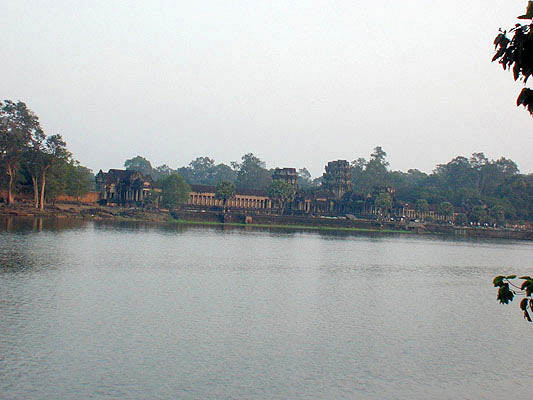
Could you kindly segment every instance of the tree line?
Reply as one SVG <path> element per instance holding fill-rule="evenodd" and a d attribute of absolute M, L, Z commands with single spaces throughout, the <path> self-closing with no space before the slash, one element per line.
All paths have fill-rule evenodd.
<path fill-rule="evenodd" d="M 458 156 L 444 164 L 438 164 L 430 174 L 412 168 L 406 172 L 392 170 L 387 160 L 387 153 L 378 145 L 367 159 L 361 157 L 350 162 L 350 173 L 352 189 L 345 194 L 342 200 L 356 209 L 370 202 L 385 209 L 410 203 L 417 211 L 423 212 L 431 210 L 448 217 L 459 211 L 458 223 L 502 223 L 506 221 L 533 221 L 533 174 L 521 174 L 516 163 L 510 159 L 504 157 L 494 160 L 488 158 L 481 152 L 476 152 L 469 157 Z M 217 163 L 211 157 L 199 157 L 190 162 L 188 166 L 172 169 L 166 165 L 154 168 L 145 157 L 137 156 L 128 160 L 124 164 L 127 169 L 134 169 L 151 176 L 156 181 L 175 173 L 179 174 L 190 184 L 198 184 L 214 186 L 222 182 L 232 182 L 238 191 L 253 189 L 271 193 L 279 192 L 277 196 L 284 205 L 295 196 L 285 190 L 283 196 L 279 195 L 280 188 L 272 187 L 272 177 L 273 169 L 268 169 L 264 161 L 251 152 L 242 156 L 241 161 L 229 164 Z M 312 195 L 324 189 L 322 176 L 314 179 L 306 168 L 300 168 L 298 172 L 297 182 L 300 193 Z"/>
<path fill-rule="evenodd" d="M 0 182 L 5 190 L 5 199 L 8 204 L 14 204 L 15 194 L 18 190 L 31 188 L 34 206 L 42 210 L 47 200 L 53 200 L 60 194 L 66 194 L 78 198 L 86 193 L 93 187 L 94 177 L 89 169 L 82 166 L 73 157 L 64 140 L 60 134 L 47 135 L 41 127 L 38 116 L 29 109 L 24 102 L 6 100 L 0 104 Z"/>
<path fill-rule="evenodd" d="M 501 223 L 505 221 L 533 221 L 533 174 L 521 174 L 516 163 L 509 158 L 490 159 L 480 152 L 473 154 L 469 157 L 458 156 L 444 164 L 438 164 L 430 174 L 412 168 L 405 172 L 392 170 L 387 160 L 387 153 L 378 145 L 368 158 L 356 158 L 349 164 L 352 188 L 344 196 L 342 201 L 354 208 L 370 202 L 384 208 L 409 203 L 419 211 L 434 210 L 444 215 L 459 211 L 459 219 L 480 223 Z M 73 157 L 60 133 L 47 135 L 42 128 L 38 117 L 21 101 L 6 100 L 0 103 L 0 179 L 7 203 L 13 203 L 15 191 L 20 190 L 31 193 L 35 207 L 42 209 L 47 201 L 52 201 L 60 194 L 79 197 L 94 188 L 94 176 L 89 169 L 80 165 Z M 239 190 L 257 190 L 270 193 L 283 209 L 296 195 L 286 188 L 272 182 L 273 169 L 268 169 L 265 162 L 251 152 L 229 164 L 217 163 L 210 157 L 198 157 L 186 166 L 174 169 L 166 165 L 152 167 L 150 161 L 140 155 L 124 161 L 125 168 L 139 171 L 147 176 L 151 176 L 156 183 L 174 174 L 181 176 L 187 184 L 198 184 L 215 186 L 223 182 L 230 182 Z M 300 195 L 307 194 L 312 195 L 324 189 L 323 176 L 313 179 L 307 168 L 300 168 L 297 180 Z"/>

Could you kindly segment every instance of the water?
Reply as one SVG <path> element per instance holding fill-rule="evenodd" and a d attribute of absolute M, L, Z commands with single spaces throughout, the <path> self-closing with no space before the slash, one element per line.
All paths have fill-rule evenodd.
<path fill-rule="evenodd" d="M 517 304 L 498 305 L 490 279 L 500 273 L 532 274 L 533 245 L 527 242 L 497 241 L 472 241 L 398 235 L 367 235 L 172 226 L 166 227 L 136 223 L 95 223 L 6 219 L 0 221 L 0 396 L 4 399 L 343 399 L 494 399 L 510 395 L 528 399 L 533 381 L 529 366 L 533 327 L 524 321 Z"/>

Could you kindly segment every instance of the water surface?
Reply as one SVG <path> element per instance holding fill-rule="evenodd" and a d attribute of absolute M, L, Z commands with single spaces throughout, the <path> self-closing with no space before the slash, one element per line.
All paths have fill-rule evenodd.
<path fill-rule="evenodd" d="M 528 363 L 533 327 L 524 322 L 517 304 L 499 306 L 490 279 L 500 273 L 531 274 L 533 249 L 529 242 L 466 240 L 398 235 L 282 231 L 215 227 L 158 226 L 140 223 L 111 223 L 62 220 L 48 221 L 0 219 L 0 399 L 112 399 L 314 399 L 318 398 L 419 399 L 494 399 L 510 395 L 528 399 L 533 381 Z"/>

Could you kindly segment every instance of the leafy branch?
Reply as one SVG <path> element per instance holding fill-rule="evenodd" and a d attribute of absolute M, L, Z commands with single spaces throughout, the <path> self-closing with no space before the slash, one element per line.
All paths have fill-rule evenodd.
<path fill-rule="evenodd" d="M 530 313 L 531 311 L 533 314 L 533 300 L 532 296 L 533 290 L 533 279 L 529 276 L 525 276 L 519 277 L 522 281 L 521 285 L 518 285 L 513 282 L 517 277 L 516 275 L 503 276 L 501 275 L 494 278 L 493 282 L 494 286 L 500 288 L 498 289 L 497 300 L 502 304 L 507 304 L 513 300 L 515 296 L 525 296 L 520 303 L 520 307 L 524 314 L 524 318 L 529 322 L 533 322 Z"/>
<path fill-rule="evenodd" d="M 500 33 L 496 37 L 494 41 L 495 53 L 492 61 L 498 61 L 502 66 L 504 70 L 512 69 L 514 81 L 521 80 L 526 84 L 529 78 L 533 73 L 533 23 L 528 25 L 517 24 L 510 31 L 500 29 Z M 524 87 L 517 98 L 517 106 L 524 105 L 533 116 L 533 90 Z M 519 17 L 521 19 L 533 19 L 533 8 L 530 0 L 526 15 Z M 506 35 L 512 35 L 511 39 Z"/>

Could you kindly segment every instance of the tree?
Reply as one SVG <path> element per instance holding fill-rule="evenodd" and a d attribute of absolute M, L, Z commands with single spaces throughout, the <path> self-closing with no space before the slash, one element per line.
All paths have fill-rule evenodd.
<path fill-rule="evenodd" d="M 94 175 L 91 170 L 87 168 L 80 165 L 78 161 L 72 160 L 68 163 L 67 172 L 65 177 L 66 181 L 66 185 L 65 192 L 66 194 L 75 198 L 79 201 L 80 198 L 89 192 L 94 184 Z"/>
<path fill-rule="evenodd" d="M 452 204 L 449 202 L 445 201 L 441 203 L 440 203 L 438 207 L 438 213 L 444 216 L 448 220 L 453 216 L 454 212 L 454 208 Z"/>
<path fill-rule="evenodd" d="M 296 192 L 294 186 L 289 183 L 282 180 L 273 180 L 268 190 L 268 196 L 273 200 L 278 202 L 281 210 L 281 214 L 284 214 L 285 208 L 287 203 L 293 201 L 295 197 Z"/>
<path fill-rule="evenodd" d="M 48 170 L 58 163 L 67 163 L 71 156 L 71 153 L 66 148 L 66 143 L 59 134 L 58 134 L 47 137 L 42 152 L 42 161 L 41 168 L 40 208 L 42 210 L 44 210 L 46 178 Z"/>
<path fill-rule="evenodd" d="M 215 161 L 208 157 L 198 157 L 189 164 L 190 173 L 191 181 L 198 184 L 206 184 L 208 185 L 213 183 L 213 177 L 215 165 Z"/>
<path fill-rule="evenodd" d="M 187 201 L 190 191 L 190 187 L 182 176 L 176 173 L 173 173 L 162 181 L 162 194 L 161 205 L 171 210 L 176 208 Z"/>
<path fill-rule="evenodd" d="M 384 211 L 387 212 L 392 208 L 392 198 L 390 194 L 385 192 L 383 192 L 378 195 L 375 201 L 375 206 L 379 209 L 380 213 L 380 217 Z"/>
<path fill-rule="evenodd" d="M 6 99 L 4 103 L 0 102 L 0 162 L 5 169 L 6 173 L 9 178 L 7 188 L 8 193 L 7 202 L 11 205 L 14 201 L 14 184 L 18 169 L 24 153 L 31 142 L 38 143 L 43 141 L 44 134 L 40 126 L 39 119 L 32 111 L 27 108 L 26 104 L 20 101 L 16 103 Z"/>
<path fill-rule="evenodd" d="M 213 181 L 211 184 L 219 183 L 224 181 L 235 182 L 236 178 L 236 174 L 234 170 L 229 166 L 225 164 L 221 163 L 213 167 Z"/>
<path fill-rule="evenodd" d="M 460 213 L 458 215 L 457 213 L 454 223 L 456 225 L 460 225 L 460 226 L 469 224 L 468 223 L 468 219 L 465 213 Z"/>
<path fill-rule="evenodd" d="M 419 213 L 426 213 L 429 209 L 429 205 L 426 199 L 418 199 L 416 202 L 415 206 L 415 210 Z"/>
<path fill-rule="evenodd" d="M 271 172 L 267 170 L 264 162 L 262 161 L 252 153 L 249 153 L 242 156 L 242 163 L 232 162 L 231 164 L 237 176 L 236 181 L 236 186 L 241 189 L 253 189 L 266 190 L 272 181 Z"/>
<path fill-rule="evenodd" d="M 489 216 L 493 218 L 496 222 L 497 224 L 502 225 L 505 221 L 505 208 L 501 205 L 497 204 L 495 205 L 489 209 Z"/>
<path fill-rule="evenodd" d="M 386 153 L 381 146 L 377 146 L 374 150 L 370 157 L 370 159 L 366 165 L 364 173 L 364 181 L 372 187 L 368 189 L 374 188 L 383 189 L 388 187 L 390 183 L 388 177 L 388 168 L 389 164 L 386 160 Z"/>
<path fill-rule="evenodd" d="M 226 205 L 228 200 L 235 198 L 236 192 L 236 188 L 234 182 L 224 181 L 217 184 L 215 194 L 215 198 L 223 201 L 223 212 L 226 213 Z"/>
<path fill-rule="evenodd" d="M 163 179 L 169 176 L 173 171 L 168 165 L 164 164 L 162 165 L 157 167 L 153 169 L 152 170 L 152 177 L 154 181 L 158 181 Z"/>
<path fill-rule="evenodd" d="M 208 157 L 199 157 L 192 161 L 191 161 L 187 167 L 178 168 L 178 171 L 188 182 L 192 184 L 215 185 L 221 182 L 226 181 L 234 182 L 236 178 L 236 172 L 229 166 L 222 163 L 217 165 L 215 164 L 215 160 Z"/>
<path fill-rule="evenodd" d="M 502 276 L 501 275 L 494 278 L 493 285 L 498 288 L 497 300 L 502 304 L 507 304 L 513 300 L 515 296 L 524 296 L 520 303 L 520 307 L 524 314 L 524 318 L 529 322 L 533 322 L 530 314 L 533 310 L 533 300 L 532 296 L 533 290 L 533 279 L 529 276 L 523 276 L 519 278 L 522 282 L 517 284 L 513 282 L 517 278 L 516 275 Z"/>
<path fill-rule="evenodd" d="M 469 215 L 470 221 L 476 223 L 482 223 L 486 222 L 487 218 L 487 213 L 484 207 L 479 205 L 474 207 L 473 207 Z"/>
<path fill-rule="evenodd" d="M 125 160 L 124 167 L 129 170 L 133 170 L 141 172 L 145 176 L 151 176 L 152 172 L 152 167 L 150 162 L 145 158 L 139 155 L 131 159 Z"/>
<path fill-rule="evenodd" d="M 307 189 L 311 187 L 312 187 L 312 177 L 309 171 L 308 171 L 306 167 L 299 169 L 297 173 L 297 184 L 299 189 Z"/>
<path fill-rule="evenodd" d="M 513 77 L 515 81 L 522 80 L 525 86 L 529 78 L 533 73 L 533 22 L 528 25 L 515 24 L 515 27 L 509 30 L 501 30 L 494 41 L 495 49 L 495 54 L 492 61 L 498 61 L 502 66 L 504 70 L 508 69 L 513 71 Z M 524 87 L 517 98 L 517 106 L 523 105 L 533 116 L 533 90 Z M 533 7 L 529 1 L 527 14 L 518 18 L 532 20 L 533 18 Z M 513 36 L 510 39 L 508 33 Z"/>
<path fill-rule="evenodd" d="M 23 155 L 22 162 L 22 170 L 32 183 L 34 202 L 34 207 L 39 209 L 39 186 L 38 182 L 39 178 L 42 168 L 43 159 L 42 146 L 42 140 L 35 140 L 31 145 L 27 147 Z"/>
<path fill-rule="evenodd" d="M 512 40 L 507 37 L 507 31 L 500 31 L 494 42 L 496 52 L 492 61 L 498 61 L 505 70 L 512 67 L 514 80 L 522 80 L 526 84 L 528 79 L 533 73 L 533 23 L 528 25 L 518 24 L 508 32 L 513 34 Z M 533 279 L 528 276 L 519 277 L 523 283 L 519 286 L 511 282 L 516 278 L 516 274 L 508 276 L 496 276 L 493 281 L 494 286 L 499 288 L 497 298 L 500 303 L 507 304 L 518 294 L 524 296 L 520 303 L 520 307 L 524 313 L 524 317 L 527 321 L 533 322 L 529 312 L 533 310 L 533 301 L 532 297 L 533 287 Z M 523 105 L 533 116 L 533 90 L 524 87 L 517 98 L 517 106 Z M 516 164 L 512 165 L 503 158 L 497 162 L 502 171 L 507 171 L 512 175 L 519 173 Z M 529 0 L 526 14 L 517 18 L 533 20 L 533 2 Z M 494 207 L 490 210 L 492 215 L 496 214 L 496 219 L 501 218 L 502 209 Z"/>

